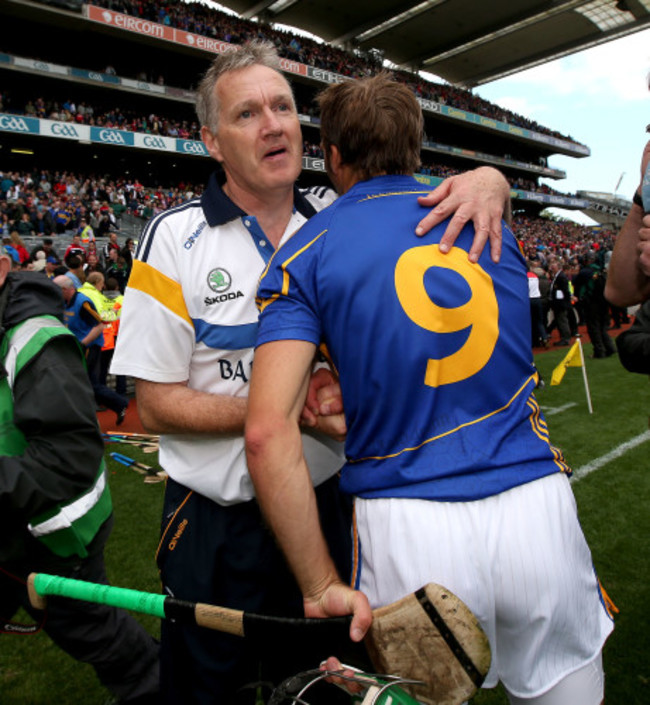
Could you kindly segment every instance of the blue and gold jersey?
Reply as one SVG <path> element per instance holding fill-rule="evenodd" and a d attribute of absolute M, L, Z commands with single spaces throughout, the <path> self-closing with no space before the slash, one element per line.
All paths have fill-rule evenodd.
<path fill-rule="evenodd" d="M 418 181 L 406 176 L 386 176 L 359 183 L 310 221 L 275 254 L 260 282 L 257 299 L 261 314 L 257 345 L 280 339 L 306 340 L 317 345 L 325 343 L 340 375 L 348 429 L 342 489 L 363 497 L 417 497 L 445 501 L 467 501 L 489 496 L 557 471 L 569 472 L 560 452 L 549 444 L 547 427 L 533 393 L 536 381 L 531 352 L 528 288 L 525 264 L 514 237 L 504 224 L 503 250 L 500 264 L 492 263 L 487 248 L 476 265 L 467 261 L 474 230 L 466 226 L 449 254 L 441 254 L 438 245 L 447 222 L 420 238 L 413 233 L 423 214 L 416 197 L 425 193 Z"/>

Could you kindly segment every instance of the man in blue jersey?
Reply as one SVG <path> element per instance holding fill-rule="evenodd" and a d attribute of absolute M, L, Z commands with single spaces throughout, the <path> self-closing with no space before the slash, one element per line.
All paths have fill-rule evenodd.
<path fill-rule="evenodd" d="M 202 197 L 160 213 L 149 221 L 140 239 L 126 293 L 112 372 L 135 377 L 138 409 L 145 428 L 160 435 L 160 464 L 168 472 L 160 546 L 156 556 L 165 592 L 183 599 L 212 603 L 263 614 L 301 614 L 302 597 L 260 515 L 246 466 L 243 434 L 258 315 L 254 300 L 258 280 L 276 248 L 317 212 L 328 206 L 337 195 L 326 187 L 300 189 L 295 186 L 302 166 L 302 137 L 295 102 L 273 47 L 254 41 L 237 51 L 216 58 L 198 87 L 197 108 L 207 149 L 222 168 L 212 176 Z M 274 681 L 318 662 L 300 645 L 301 654 L 288 654 L 286 649 L 267 649 L 262 663 L 247 641 L 165 620 L 162 627 L 163 701 L 175 705 L 253 703 L 260 680 Z M 490 185 L 490 170 L 479 170 L 471 177 L 458 177 L 442 186 L 430 204 L 444 198 L 432 219 L 458 211 L 451 235 L 472 215 L 478 220 L 477 253 L 491 231 L 498 230 L 503 203 L 485 202 L 485 193 L 501 193 L 502 176 Z M 345 546 L 350 531 L 341 532 L 337 473 L 344 460 L 339 448 L 323 435 L 308 430 L 304 442 L 331 546 L 343 553 L 341 563 L 350 562 Z"/>
<path fill-rule="evenodd" d="M 578 520 L 563 455 L 549 443 L 547 428 L 533 393 L 538 378 L 532 363 L 526 266 L 513 235 L 504 225 L 501 262 L 496 266 L 485 252 L 476 264 L 467 259 L 474 231 L 466 226 L 448 255 L 439 251 L 444 222 L 421 240 L 414 235 L 421 186 L 412 175 L 418 164 L 423 119 L 417 102 L 406 88 L 383 76 L 332 86 L 321 95 L 321 134 L 328 172 L 340 195 L 335 203 L 314 217 L 275 254 L 260 283 L 257 302 L 261 312 L 246 429 L 247 458 L 258 499 L 302 588 L 306 616 L 318 617 L 353 613 L 351 639 L 360 640 L 372 619 L 369 609 L 393 602 L 432 581 L 443 585 L 459 596 L 475 613 L 492 643 L 493 661 L 485 686 L 503 683 L 511 703 L 598 705 L 603 699 L 602 646 L 612 627 Z M 314 354 L 324 344 L 340 376 L 348 433 L 340 488 L 354 496 L 358 535 L 357 592 L 344 584 L 336 572 L 321 535 L 299 434 L 299 419 Z"/>

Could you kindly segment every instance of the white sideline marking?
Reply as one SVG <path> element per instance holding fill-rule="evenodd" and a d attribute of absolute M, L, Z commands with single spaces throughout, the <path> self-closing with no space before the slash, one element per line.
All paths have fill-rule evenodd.
<path fill-rule="evenodd" d="M 540 406 L 540 407 L 544 412 L 545 416 L 548 416 L 560 413 L 572 407 L 577 405 L 577 402 L 571 402 L 558 407 L 554 407 Z"/>
<path fill-rule="evenodd" d="M 629 450 L 649 440 L 650 440 L 650 430 L 649 430 L 621 444 L 608 453 L 590 462 L 574 471 L 571 481 L 576 482 L 589 474 L 621 456 Z"/>

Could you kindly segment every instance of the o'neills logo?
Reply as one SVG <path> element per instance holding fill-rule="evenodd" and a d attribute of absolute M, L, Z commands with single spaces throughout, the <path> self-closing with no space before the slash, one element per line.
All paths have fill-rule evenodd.
<path fill-rule="evenodd" d="M 186 528 L 189 523 L 188 519 L 184 519 L 180 523 L 177 530 L 169 543 L 169 550 L 172 551 L 176 548 L 178 541 L 181 537 Z"/>

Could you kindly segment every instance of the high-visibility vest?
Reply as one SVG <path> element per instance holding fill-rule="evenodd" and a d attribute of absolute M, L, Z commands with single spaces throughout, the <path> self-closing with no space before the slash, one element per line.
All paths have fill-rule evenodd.
<path fill-rule="evenodd" d="M 77 555 L 83 558 L 88 555 L 87 547 L 96 535 L 101 526 L 112 513 L 112 501 L 106 477 L 104 461 L 102 457 L 91 487 L 83 493 L 53 506 L 46 511 L 31 517 L 27 527 L 29 532 L 55 554 L 62 557 Z M 0 347 L 0 359 L 7 373 L 0 383 L 0 455 L 15 457 L 23 454 L 28 445 L 23 433 L 14 423 L 13 389 L 15 381 L 26 367 L 52 340 L 64 335 L 75 336 L 54 316 L 37 316 L 23 322 L 7 331 Z M 79 354 L 84 360 L 80 347 Z"/>

